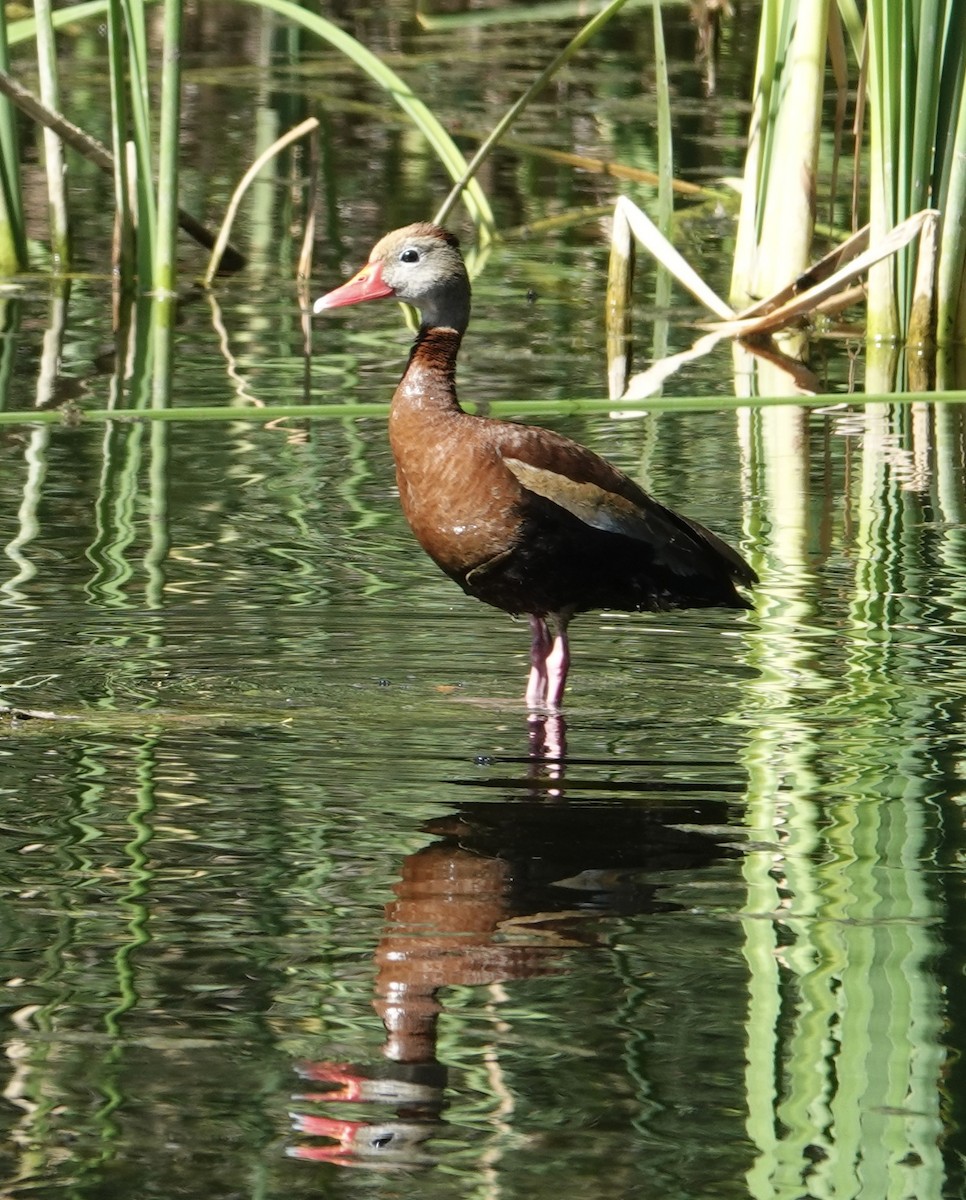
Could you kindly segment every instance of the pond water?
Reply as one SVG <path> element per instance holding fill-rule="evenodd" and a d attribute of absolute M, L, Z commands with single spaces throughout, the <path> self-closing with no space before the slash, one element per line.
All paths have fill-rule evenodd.
<path fill-rule="evenodd" d="M 6 717 L 0 727 L 0 971 L 5 982 L 2 1194 L 39 1197 L 630 1197 L 956 1197 L 964 1191 L 963 701 L 966 694 L 966 425 L 960 405 L 921 397 L 868 406 L 844 389 L 861 372 L 848 348 L 823 351 L 832 397 L 813 407 L 734 408 L 737 365 L 728 346 L 669 383 L 668 391 L 709 397 L 702 410 L 586 414 L 567 402 L 603 394 L 602 282 L 607 242 L 597 223 L 495 247 L 480 278 L 459 380 L 466 401 L 559 402 L 539 419 L 608 455 L 658 495 L 740 545 L 761 575 L 753 613 L 591 614 L 573 623 L 574 666 L 565 717 L 533 717 L 523 707 L 528 628 L 461 595 L 417 550 L 398 510 L 384 418 L 84 423 L 76 412 L 136 403 L 138 354 L 115 361 L 107 283 L 81 280 L 67 303 L 56 370 L 43 352 L 57 309 L 42 281 L 7 303 L 2 408 L 23 418 L 0 426 L 0 701 L 54 717 Z M 296 287 L 252 219 L 244 248 L 264 247 L 253 270 L 181 305 L 171 394 L 174 407 L 389 399 L 409 341 L 394 305 L 316 321 L 307 363 Z M 431 212 L 440 185 L 345 101 L 349 75 L 325 54 L 315 65 L 334 93 L 332 142 L 353 167 L 330 178 L 332 227 L 317 274 L 320 290 L 342 280 L 384 228 Z M 461 35 L 454 79 L 451 39 L 417 40 L 407 9 L 355 18 L 430 90 L 484 125 L 532 74 L 534 26 Z M 569 146 L 590 94 L 599 106 L 589 147 L 647 160 L 619 119 L 647 86 L 648 40 L 640 12 L 623 17 L 590 59 L 608 65 L 607 86 L 576 73 L 534 120 L 541 141 Z M 260 43 L 250 25 L 199 32 L 196 95 L 226 111 L 227 153 L 194 198 L 228 189 L 250 113 L 273 115 L 235 76 Z M 602 179 L 503 159 L 490 178 L 507 224 L 615 194 Z M 700 71 L 679 56 L 686 169 L 694 177 L 741 161 L 720 130 L 741 127 L 733 100 L 699 101 Z M 695 217 L 690 237 L 720 281 L 728 220 L 712 208 Z M 744 96 L 754 37 L 733 24 L 718 86 Z M 507 70 L 485 104 L 482 40 Z M 696 312 L 677 300 L 671 338 L 689 344 Z M 29 420 L 37 402 L 72 405 L 58 425 Z M 690 47 L 686 13 L 668 13 L 671 47 Z M 260 86 L 287 78 L 285 63 L 270 59 Z M 645 345 L 655 316 L 644 298 L 638 315 Z M 405 203 L 385 182 L 408 178 Z M 384 170 L 375 196 L 365 163 Z"/>

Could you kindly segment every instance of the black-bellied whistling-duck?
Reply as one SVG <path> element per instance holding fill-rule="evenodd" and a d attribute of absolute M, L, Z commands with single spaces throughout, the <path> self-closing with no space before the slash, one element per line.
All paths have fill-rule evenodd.
<path fill-rule="evenodd" d="M 460 408 L 455 387 L 456 359 L 470 316 L 470 284 L 456 237 L 438 226 L 420 222 L 387 234 L 372 250 L 368 263 L 350 281 L 314 302 L 315 312 L 391 296 L 421 310 L 421 325 L 404 374 L 394 394 L 388 423 L 403 511 L 424 551 L 469 594 L 512 614 L 528 613 L 532 632 L 531 666 L 525 700 L 530 708 L 558 708 L 562 700 L 569 663 L 567 626 L 574 613 L 597 608 L 648 611 L 717 606 L 741 609 L 752 607 L 734 586 L 758 581 L 754 571 L 737 552 L 701 525 L 660 504 L 621 471 L 591 451 L 548 429 L 470 415 Z"/>

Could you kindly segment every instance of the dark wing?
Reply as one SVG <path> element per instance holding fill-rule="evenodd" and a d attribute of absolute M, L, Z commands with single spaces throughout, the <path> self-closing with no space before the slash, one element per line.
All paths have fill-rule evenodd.
<path fill-rule="evenodd" d="M 546 429 L 495 422 L 491 429 L 504 463 L 523 488 L 561 507 L 589 526 L 627 537 L 648 545 L 655 563 L 680 574 L 703 573 L 709 569 L 709 557 L 735 581 L 747 585 L 757 582 L 757 575 L 740 554 L 707 528 L 659 503 L 616 467 L 586 448 Z"/>

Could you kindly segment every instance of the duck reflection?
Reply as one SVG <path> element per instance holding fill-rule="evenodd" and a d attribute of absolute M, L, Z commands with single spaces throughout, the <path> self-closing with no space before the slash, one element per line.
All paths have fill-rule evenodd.
<path fill-rule="evenodd" d="M 338 1117 L 293 1113 L 294 1128 L 305 1136 L 329 1139 L 322 1144 L 307 1142 L 289 1148 L 294 1157 L 376 1167 L 429 1165 L 436 1160 L 428 1141 L 441 1130 L 447 1073 L 436 1054 L 441 989 L 448 986 L 493 985 L 565 972 L 573 949 L 599 943 L 602 917 L 674 910 L 648 875 L 699 871 L 729 853 L 718 837 L 726 816 L 722 800 L 684 806 L 673 789 L 663 801 L 632 799 L 565 799 L 564 720 L 558 715 L 530 719 L 526 778 L 500 780 L 502 787 L 521 786 L 524 797 L 470 802 L 451 815 L 428 822 L 424 830 L 433 840 L 404 860 L 377 950 L 374 1006 L 386 1029 L 385 1062 L 367 1067 L 325 1062 L 300 1064 L 300 1075 L 320 1087 L 295 1098 L 302 1104 L 353 1105 L 351 1115 Z M 378 1117 L 361 1108 L 378 1105 Z"/>

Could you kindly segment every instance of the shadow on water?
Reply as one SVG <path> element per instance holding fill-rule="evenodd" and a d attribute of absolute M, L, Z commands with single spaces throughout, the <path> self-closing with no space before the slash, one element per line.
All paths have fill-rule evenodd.
<path fill-rule="evenodd" d="M 639 798 L 622 798 L 608 781 L 583 774 L 573 796 L 568 795 L 565 717 L 533 714 L 528 719 L 529 757 L 497 759 L 488 765 L 510 770 L 489 780 L 491 787 L 508 793 L 503 800 L 468 798 L 466 804 L 423 825 L 428 842 L 403 859 L 375 954 L 374 1007 L 386 1031 L 382 1062 L 357 1064 L 322 1059 L 297 1064 L 297 1072 L 311 1089 L 294 1095 L 293 1128 L 306 1139 L 288 1147 L 292 1158 L 382 1169 L 435 1165 L 458 1151 L 446 1122 L 448 1071 L 438 1056 L 438 1030 L 447 1010 L 441 990 L 452 986 L 489 987 L 568 972 L 571 955 L 594 950 L 606 941 L 608 918 L 676 911 L 682 906 L 663 894 L 669 881 L 690 880 L 712 865 L 734 855 L 735 830 L 726 830 L 727 803 L 699 798 L 702 789 L 647 780 L 652 761 L 624 762 L 642 777 L 627 785 Z M 573 765 L 591 769 L 613 764 L 584 759 Z M 447 1134 L 447 1150 L 436 1149 L 433 1139 Z M 455 780 L 460 787 L 479 788 L 479 780 Z"/>

